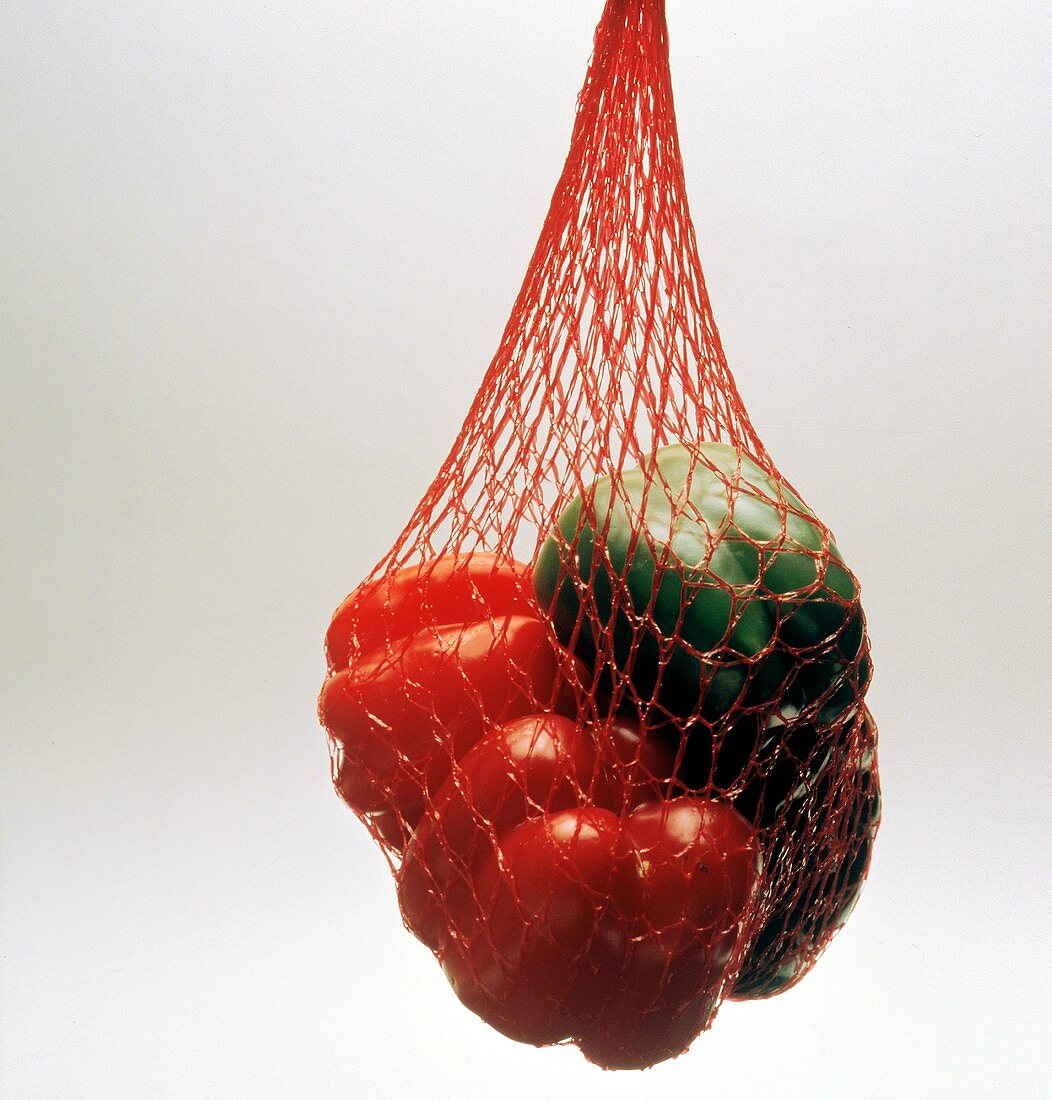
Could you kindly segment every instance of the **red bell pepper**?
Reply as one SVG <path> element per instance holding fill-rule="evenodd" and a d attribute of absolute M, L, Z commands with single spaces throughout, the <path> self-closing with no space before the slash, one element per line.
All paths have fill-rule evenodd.
<path fill-rule="evenodd" d="M 529 568 L 518 562 L 487 553 L 445 556 L 382 575 L 357 587 L 335 612 L 326 635 L 325 646 L 330 673 L 346 668 L 360 656 L 415 633 L 426 622 L 454 623 L 474 621 L 496 613 L 536 615 L 537 609 L 532 596 Z"/>
<path fill-rule="evenodd" d="M 341 796 L 389 846 L 401 850 L 432 795 L 449 775 L 454 761 L 470 748 L 489 726 L 542 708 L 576 714 L 578 703 L 570 678 L 588 679 L 577 662 L 561 650 L 533 603 L 526 567 L 484 553 L 444 558 L 402 570 L 361 586 L 336 612 L 326 638 L 329 672 L 319 701 L 319 714 L 331 737 L 334 783 Z"/>
<path fill-rule="evenodd" d="M 590 1059 L 610 1068 L 643 1067 L 680 1053 L 708 1024 L 743 949 L 744 921 L 760 879 L 761 858 L 754 830 L 728 803 L 694 797 L 666 798 L 663 791 L 675 768 L 675 756 L 623 723 L 595 730 L 554 715 L 530 715 L 489 731 L 457 765 L 419 825 L 399 873 L 399 897 L 408 926 L 435 951 L 460 1000 L 496 1028 L 518 1040 L 541 1045 L 572 1038 Z"/>

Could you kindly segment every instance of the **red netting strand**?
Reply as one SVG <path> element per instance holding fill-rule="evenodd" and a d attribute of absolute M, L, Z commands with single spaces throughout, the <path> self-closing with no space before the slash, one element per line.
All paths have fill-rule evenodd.
<path fill-rule="evenodd" d="M 434 952 L 460 1001 L 509 1037 L 538 1045 L 571 1041 L 604 1068 L 640 1068 L 679 1054 L 710 1024 L 721 1000 L 769 997 L 800 980 L 850 913 L 865 878 L 880 812 L 875 725 L 864 703 L 871 662 L 858 584 L 826 527 L 777 468 L 752 427 L 726 363 L 707 295 L 689 214 L 675 120 L 663 0 L 609 0 L 598 28 L 565 168 L 499 348 L 449 456 L 394 547 L 336 612 L 326 639 L 328 670 L 319 710 L 330 739 L 335 788 L 375 836 L 391 863 L 406 926 Z"/>

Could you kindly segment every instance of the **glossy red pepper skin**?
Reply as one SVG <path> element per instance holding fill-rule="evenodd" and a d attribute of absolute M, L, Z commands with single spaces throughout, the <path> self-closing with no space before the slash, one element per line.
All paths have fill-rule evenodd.
<path fill-rule="evenodd" d="M 399 875 L 399 897 L 403 914 L 414 933 L 431 949 L 439 952 L 450 935 L 467 933 L 462 924 L 465 915 L 474 919 L 473 902 L 477 866 L 494 852 L 495 838 L 527 819 L 538 806 L 551 813 L 581 805 L 582 792 L 608 781 L 598 770 L 597 749 L 569 717 L 533 715 L 493 730 L 460 761 L 455 775 L 442 786 L 417 830 Z"/>
<path fill-rule="evenodd" d="M 327 638 L 329 673 L 322 689 L 318 711 L 333 743 L 333 781 L 341 797 L 391 846 L 401 851 L 431 798 L 449 774 L 454 764 L 492 724 L 542 709 L 575 713 L 579 702 L 568 676 L 588 678 L 557 644 L 531 602 L 525 568 L 515 562 L 501 562 L 488 554 L 443 559 L 403 570 L 366 585 L 348 598 L 336 613 Z"/>
<path fill-rule="evenodd" d="M 642 1068 L 682 1052 L 710 1023 L 725 989 L 724 981 L 742 943 L 744 919 L 759 883 L 762 863 L 754 832 L 728 803 L 685 796 L 670 802 L 644 803 L 622 820 L 622 851 L 613 887 L 614 919 L 604 923 L 598 970 L 614 976 L 615 995 L 604 1000 L 599 1021 L 580 1040 L 581 1051 L 591 1060 L 610 1068 Z"/>
<path fill-rule="evenodd" d="M 572 1038 L 590 1059 L 610 1068 L 644 1067 L 682 1052 L 711 1019 L 732 965 L 742 949 L 743 920 L 759 882 L 761 863 L 755 832 L 728 803 L 688 796 L 669 801 L 660 793 L 676 762 L 626 728 L 589 730 L 559 716 L 528 716 L 489 732 L 461 761 L 419 826 L 399 874 L 399 897 L 408 926 L 440 956 L 445 973 L 462 1001 L 501 1032 L 537 1046 Z"/>
<path fill-rule="evenodd" d="M 537 610 L 531 594 L 530 569 L 521 563 L 487 553 L 448 555 L 389 573 L 358 586 L 336 610 L 326 634 L 325 647 L 330 673 L 350 666 L 358 657 L 416 633 L 424 622 L 457 623 L 478 621 L 496 613 L 536 616 Z"/>

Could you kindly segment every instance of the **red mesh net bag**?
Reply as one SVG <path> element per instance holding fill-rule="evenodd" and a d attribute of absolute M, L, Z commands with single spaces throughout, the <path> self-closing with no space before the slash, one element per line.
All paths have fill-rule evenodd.
<path fill-rule="evenodd" d="M 406 926 L 434 952 L 460 1001 L 511 1038 L 539 1045 L 570 1041 L 604 1068 L 644 1067 L 682 1052 L 710 1023 L 722 999 L 767 997 L 799 981 L 846 918 L 864 881 L 880 812 L 875 726 L 863 702 L 871 665 L 858 585 L 825 526 L 778 470 L 752 427 L 726 363 L 709 305 L 688 210 L 673 105 L 663 0 L 609 0 L 599 25 L 564 171 L 497 354 L 443 467 L 392 549 L 336 612 L 326 638 L 328 669 L 319 709 L 330 739 L 334 785 L 389 856 Z"/>

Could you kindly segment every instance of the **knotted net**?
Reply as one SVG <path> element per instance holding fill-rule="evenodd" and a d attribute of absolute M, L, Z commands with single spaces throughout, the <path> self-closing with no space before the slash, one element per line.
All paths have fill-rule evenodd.
<path fill-rule="evenodd" d="M 579 101 L 569 155 L 503 338 L 453 448 L 393 548 L 336 612 L 325 642 L 329 666 L 319 710 L 329 734 L 334 785 L 390 858 L 406 926 L 434 951 L 460 1000 L 504 1034 L 537 1045 L 570 1041 L 605 1068 L 644 1067 L 680 1053 L 709 1025 L 722 999 L 766 997 L 799 981 L 843 922 L 861 889 L 880 812 L 875 727 L 863 701 L 871 669 L 857 582 L 823 524 L 778 470 L 750 422 L 724 357 L 707 295 L 688 207 L 673 104 L 663 0 L 607 0 Z"/>

